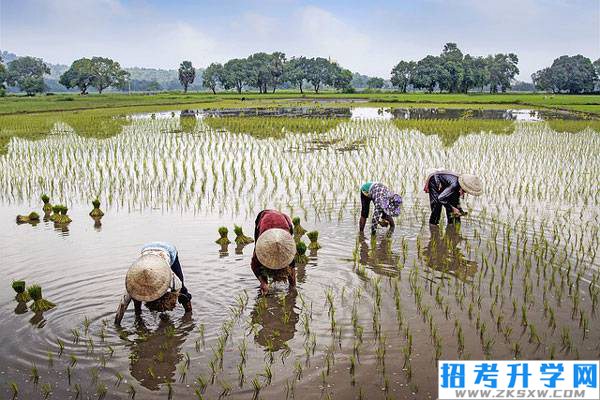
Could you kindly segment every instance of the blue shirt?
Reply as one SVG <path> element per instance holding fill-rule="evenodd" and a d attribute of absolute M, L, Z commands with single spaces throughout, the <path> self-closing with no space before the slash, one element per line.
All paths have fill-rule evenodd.
<path fill-rule="evenodd" d="M 170 260 L 169 265 L 172 266 L 177 256 L 177 249 L 172 245 L 168 243 L 164 242 L 153 242 L 146 244 L 142 247 L 141 251 L 142 253 L 147 250 L 156 250 L 165 252 L 169 257 Z"/>

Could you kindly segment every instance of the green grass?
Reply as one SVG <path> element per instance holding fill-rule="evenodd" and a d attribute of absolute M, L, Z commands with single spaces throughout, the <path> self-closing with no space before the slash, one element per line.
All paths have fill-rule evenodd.
<path fill-rule="evenodd" d="M 287 133 L 323 133 L 335 128 L 343 119 L 339 118 L 306 118 L 284 117 L 207 117 L 203 119 L 207 125 L 216 130 L 226 130 L 232 133 L 241 134 L 247 134 L 259 138 L 276 138 L 283 137 Z"/>
<path fill-rule="evenodd" d="M 252 92 L 236 93 L 189 93 L 131 94 L 118 93 L 81 95 L 71 93 L 49 96 L 43 95 L 32 97 L 12 95 L 0 99 L 0 114 L 9 114 L 92 109 L 103 108 L 127 108 L 131 111 L 153 111 L 190 108 L 261 107 L 273 107 L 285 105 L 306 105 L 331 107 L 364 106 L 404 107 L 409 106 L 432 106 L 478 108 L 540 108 L 576 111 L 600 115 L 600 95 L 512 94 L 514 93 L 500 94 L 475 93 L 467 94 L 436 94 L 414 93 L 403 94 L 391 92 L 346 94 L 331 92 L 317 94 L 306 92 L 303 96 L 294 91 L 279 91 L 273 94 L 260 94 Z M 336 102 L 322 103 L 318 101 L 335 98 Z"/>

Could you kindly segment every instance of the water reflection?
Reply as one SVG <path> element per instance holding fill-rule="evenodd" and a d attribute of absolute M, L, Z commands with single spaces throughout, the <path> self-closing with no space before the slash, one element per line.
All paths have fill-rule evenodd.
<path fill-rule="evenodd" d="M 299 315 L 296 311 L 296 306 L 297 290 L 291 289 L 284 294 L 277 294 L 273 293 L 266 296 L 257 295 L 254 307 L 251 313 L 251 317 L 252 323 L 260 325 L 260 329 L 256 333 L 254 339 L 256 343 L 265 348 L 269 348 L 273 351 L 277 351 L 287 346 L 286 343 L 294 337 L 296 330 L 296 324 L 299 319 Z"/>
<path fill-rule="evenodd" d="M 27 303 L 25 302 L 18 302 L 18 303 L 14 311 L 15 314 L 20 315 L 25 314 L 28 310 Z"/>
<path fill-rule="evenodd" d="M 460 226 L 454 225 L 447 225 L 443 236 L 438 226 L 430 226 L 430 239 L 423 251 L 422 258 L 428 267 L 435 270 L 451 274 L 462 280 L 469 280 L 477 273 L 478 266 L 475 261 L 467 259 L 461 250 L 460 245 L 465 239 L 460 232 Z"/>
<path fill-rule="evenodd" d="M 135 323 L 135 329 L 138 337 L 130 343 L 130 373 L 141 385 L 150 390 L 160 390 L 160 384 L 175 381 L 175 375 L 177 364 L 183 360 L 181 349 L 187 337 L 194 327 L 191 314 L 184 314 L 177 327 L 168 315 L 163 313 L 159 315 L 159 322 L 157 328 L 151 333 L 141 317 L 137 317 Z"/>
<path fill-rule="evenodd" d="M 94 229 L 98 232 L 100 232 L 102 229 L 102 223 L 101 221 L 102 217 L 92 217 L 92 218 L 94 221 Z"/>
<path fill-rule="evenodd" d="M 381 274 L 387 276 L 391 276 L 396 274 L 395 269 L 400 262 L 401 259 L 400 254 L 392 252 L 392 239 L 390 234 L 386 234 L 379 241 L 377 236 L 371 236 L 368 243 L 364 233 L 360 233 L 358 239 L 359 243 L 360 261 L 361 264 L 370 266 L 375 273 Z"/>

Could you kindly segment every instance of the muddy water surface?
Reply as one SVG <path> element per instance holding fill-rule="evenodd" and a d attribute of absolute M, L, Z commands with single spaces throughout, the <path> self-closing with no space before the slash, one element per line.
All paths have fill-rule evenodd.
<path fill-rule="evenodd" d="M 172 116 L 133 119 L 120 134 L 102 140 L 81 137 L 67 127 L 56 128 L 47 139 L 34 142 L 14 138 L 0 159 L 0 213 L 4 290 L 0 291 L 1 342 L 0 347 L 0 384 L 3 397 L 12 397 L 11 384 L 18 386 L 19 398 L 42 398 L 50 383 L 53 398 L 201 398 L 231 398 L 436 398 L 435 359 L 529 358 L 599 358 L 599 207 L 600 136 L 590 128 L 577 133 L 557 133 L 543 122 L 517 123 L 510 134 L 475 131 L 457 135 L 448 147 L 439 135 L 398 126 L 375 108 L 371 116 L 364 110 L 324 133 L 289 134 L 275 140 L 210 128 L 200 117 L 191 124 Z M 298 267 L 298 289 L 290 292 L 285 284 L 276 284 L 264 299 L 249 266 L 253 246 L 216 245 L 218 227 L 239 225 L 250 235 L 255 214 L 268 206 L 301 217 L 304 228 L 319 231 L 320 250 L 311 252 L 308 264 Z M 193 295 L 193 315 L 184 315 L 181 307 L 165 315 L 145 310 L 139 319 L 129 309 L 120 328 L 111 323 L 124 286 L 124 274 L 146 241 L 167 240 L 178 247 L 187 285 Z M 469 213 L 460 228 L 428 227 L 428 200 L 422 191 L 422 178 L 431 166 L 479 173 L 487 188 L 482 197 L 463 199 Z M 374 238 L 358 234 L 358 185 L 368 180 L 385 182 L 405 198 L 395 232 L 380 230 Z M 47 192 L 53 202 L 67 204 L 73 222 L 66 227 L 43 221 L 36 225 L 14 223 L 15 215 L 41 209 L 40 195 Z M 14 278 L 39 283 L 56 308 L 41 315 L 15 302 L 10 283 Z M 87 215 L 94 197 L 99 196 L 105 215 L 99 224 Z M 450 128 L 442 121 L 439 133 Z"/>

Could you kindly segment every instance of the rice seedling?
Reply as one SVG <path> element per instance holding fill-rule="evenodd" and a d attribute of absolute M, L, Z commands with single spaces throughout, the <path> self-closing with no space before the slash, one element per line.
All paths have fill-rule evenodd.
<path fill-rule="evenodd" d="M 77 382 L 74 386 L 75 398 L 76 400 L 80 398 L 81 396 L 81 385 L 78 383 Z"/>
<path fill-rule="evenodd" d="M 45 215 L 49 215 L 52 211 L 52 206 L 50 203 L 50 198 L 46 194 L 42 194 L 41 199 L 43 203 L 43 205 L 42 209 Z"/>
<path fill-rule="evenodd" d="M 115 375 L 115 387 L 119 387 L 122 382 L 124 378 L 123 374 L 120 372 L 116 372 Z"/>
<path fill-rule="evenodd" d="M 43 385 L 42 383 L 40 390 L 41 390 L 42 398 L 45 400 L 49 398 L 51 396 L 52 392 L 52 385 L 49 383 L 44 383 Z"/>
<path fill-rule="evenodd" d="M 38 369 L 34 361 L 32 364 L 30 371 L 30 378 L 34 385 L 37 385 L 40 377 Z"/>
<path fill-rule="evenodd" d="M 127 394 L 128 394 L 130 399 L 134 400 L 137 393 L 137 392 L 134 385 L 130 383 L 129 382 L 127 390 Z"/>
<path fill-rule="evenodd" d="M 249 244 L 255 242 L 252 238 L 245 235 L 241 226 L 235 225 L 234 226 L 234 232 L 236 236 L 235 241 L 236 244 L 240 245 L 244 245 Z"/>
<path fill-rule="evenodd" d="M 231 385 L 226 381 L 224 380 L 220 380 L 219 383 L 221 387 L 221 393 L 219 394 L 219 398 L 227 397 L 231 393 L 232 389 Z"/>
<path fill-rule="evenodd" d="M 318 242 L 319 231 L 311 231 L 307 233 L 307 237 L 309 238 L 310 242 L 308 246 L 309 251 L 310 250 L 318 250 L 322 247 L 321 246 Z"/>
<path fill-rule="evenodd" d="M 296 265 L 303 265 L 307 263 L 308 263 L 308 256 L 305 255 L 307 248 L 306 244 L 302 241 L 298 241 L 296 244 L 296 248 L 297 252 L 295 256 L 294 261 Z"/>
<path fill-rule="evenodd" d="M 294 235 L 296 241 L 299 241 L 303 235 L 308 231 L 302 227 L 300 218 L 299 217 L 295 217 L 292 219 Z"/>
<path fill-rule="evenodd" d="M 16 294 L 15 298 L 17 302 L 23 302 L 25 303 L 31 300 L 31 298 L 29 294 L 26 290 L 25 291 L 26 287 L 25 281 L 21 280 L 17 280 L 12 282 L 12 287 L 16 293 Z"/>
<path fill-rule="evenodd" d="M 11 399 L 14 400 L 18 397 L 19 393 L 19 388 L 17 383 L 13 381 L 9 382 L 9 388 L 10 390 L 12 395 Z"/>
<path fill-rule="evenodd" d="M 104 212 L 100 209 L 100 200 L 97 198 L 92 201 L 92 203 L 93 209 L 89 212 L 90 217 L 95 218 L 101 218 L 104 216 Z"/>
<path fill-rule="evenodd" d="M 104 399 L 106 396 L 108 392 L 108 387 L 103 383 L 101 382 L 96 385 L 96 391 L 97 399 L 100 400 Z"/>
<path fill-rule="evenodd" d="M 19 223 L 37 223 L 40 221 L 40 217 L 38 213 L 34 212 L 30 212 L 29 214 L 25 215 L 17 215 L 16 218 L 16 222 Z"/>
<path fill-rule="evenodd" d="M 231 243 L 231 242 L 228 238 L 228 228 L 223 226 L 218 229 L 218 232 L 220 237 L 216 241 L 217 244 L 223 245 L 227 245 Z"/>
<path fill-rule="evenodd" d="M 251 382 L 253 391 L 253 400 L 257 400 L 261 389 L 262 389 L 262 386 L 259 380 L 255 377 Z"/>
<path fill-rule="evenodd" d="M 43 298 L 42 297 L 42 288 L 38 285 L 35 284 L 28 287 L 27 290 L 29 297 L 33 300 L 33 304 L 30 307 L 31 310 L 35 312 L 42 312 L 47 311 L 55 307 L 55 304 Z"/>

